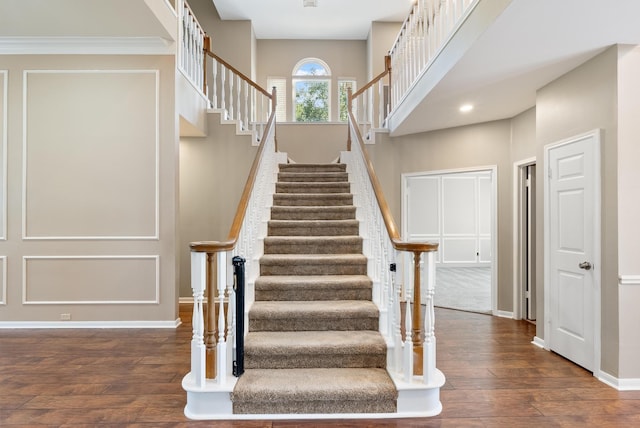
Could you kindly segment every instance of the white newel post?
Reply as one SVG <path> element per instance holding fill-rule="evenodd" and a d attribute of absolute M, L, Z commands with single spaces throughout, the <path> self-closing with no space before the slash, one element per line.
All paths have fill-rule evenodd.
<path fill-rule="evenodd" d="M 193 335 L 191 345 L 191 371 L 195 385 L 201 388 L 205 386 L 206 374 L 205 359 L 206 349 L 204 341 L 204 317 L 203 306 L 204 294 L 206 287 L 206 274 L 207 254 L 203 252 L 191 252 L 191 280 L 193 293 L 194 305 L 192 322 L 193 330 Z"/>

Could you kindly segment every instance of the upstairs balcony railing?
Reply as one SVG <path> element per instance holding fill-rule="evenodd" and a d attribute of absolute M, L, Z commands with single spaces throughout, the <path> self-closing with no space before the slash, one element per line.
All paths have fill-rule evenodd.
<path fill-rule="evenodd" d="M 193 11 L 185 0 L 178 0 L 177 8 L 179 12 L 181 42 L 178 57 L 179 68 L 192 85 L 208 98 L 210 108 L 222 112 L 224 120 L 236 121 L 240 131 L 252 132 L 255 137 L 253 142 L 257 145 L 263 132 L 271 111 L 271 94 L 257 84 L 251 79 L 221 58 L 212 51 L 211 41 L 198 21 Z"/>
<path fill-rule="evenodd" d="M 394 108 L 399 105 L 410 89 L 430 65 L 465 18 L 480 0 L 416 0 L 412 10 L 404 22 L 398 35 L 390 51 L 391 61 L 391 67 L 393 71 L 391 104 Z"/>

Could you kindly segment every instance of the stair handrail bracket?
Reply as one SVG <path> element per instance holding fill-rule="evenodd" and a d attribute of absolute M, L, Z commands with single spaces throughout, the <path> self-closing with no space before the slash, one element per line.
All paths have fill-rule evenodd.
<path fill-rule="evenodd" d="M 387 368 L 399 390 L 399 413 L 403 391 L 408 394 L 420 394 L 420 388 L 424 388 L 422 392 L 426 400 L 438 401 L 431 408 L 439 413 L 441 406 L 439 400 L 439 389 L 444 383 L 445 377 L 436 367 L 436 346 L 434 305 L 435 283 L 435 255 L 438 249 L 438 243 L 422 242 L 409 242 L 402 240 L 370 160 L 365 149 L 364 141 L 354 115 L 349 111 L 350 136 L 355 140 L 348 151 L 342 152 L 341 161 L 346 163 L 354 195 L 354 202 L 357 208 L 357 217 L 361 223 L 361 233 L 364 238 L 364 253 L 370 259 L 369 274 L 374 282 L 373 299 L 380 309 L 380 329 L 387 342 L 388 348 Z M 413 273 L 413 284 L 409 286 L 397 282 L 395 269 L 403 266 L 401 254 L 409 252 Z M 352 96 L 349 90 L 348 105 L 352 106 Z M 424 307 L 425 316 L 423 321 L 421 307 Z"/>
<path fill-rule="evenodd" d="M 246 309 L 244 315 L 235 312 L 236 293 L 234 289 L 232 259 L 236 256 L 246 257 L 246 293 L 245 302 L 247 310 L 253 301 L 254 295 L 252 288 L 258 273 L 258 259 L 262 252 L 261 239 L 265 233 L 267 220 L 275 191 L 275 183 L 279 164 L 286 161 L 286 153 L 277 153 L 275 137 L 275 106 L 274 102 L 234 217 L 227 240 L 223 241 L 203 241 L 191 243 L 191 283 L 193 295 L 193 331 L 191 343 L 191 371 L 183 378 L 182 385 L 187 394 L 186 416 L 193 419 L 215 419 L 232 415 L 232 405 L 230 397 L 237 379 L 233 374 L 233 365 L 236 354 L 235 343 L 237 333 L 238 317 L 246 318 Z M 276 99 L 275 87 L 271 96 Z"/>

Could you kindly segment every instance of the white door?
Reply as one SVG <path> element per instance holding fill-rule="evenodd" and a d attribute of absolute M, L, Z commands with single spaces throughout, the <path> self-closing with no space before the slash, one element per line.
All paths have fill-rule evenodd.
<path fill-rule="evenodd" d="M 589 370 L 594 370 L 596 326 L 596 305 L 598 282 L 596 276 L 600 269 L 596 254 L 596 244 L 599 245 L 599 226 L 596 222 L 599 208 L 599 137 L 596 132 L 548 149 L 548 236 L 548 291 L 550 338 L 550 349 Z"/>

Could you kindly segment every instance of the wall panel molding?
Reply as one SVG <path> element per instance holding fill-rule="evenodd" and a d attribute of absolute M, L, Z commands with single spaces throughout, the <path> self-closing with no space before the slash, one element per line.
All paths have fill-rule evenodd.
<path fill-rule="evenodd" d="M 114 70 L 23 70 L 23 136 L 22 235 L 24 240 L 159 240 L 159 70 L 154 69 Z"/>
<path fill-rule="evenodd" d="M 26 305 L 89 305 L 158 304 L 160 300 L 160 292 L 159 255 L 130 255 L 70 256 L 24 256 L 22 274 L 22 303 Z M 76 286 L 72 289 L 68 287 L 72 282 Z M 69 281 L 68 277 L 73 277 L 74 281 Z M 73 296 L 78 298 L 68 298 Z"/>
<path fill-rule="evenodd" d="M 0 199 L 0 240 L 6 240 L 7 232 L 7 193 L 8 189 L 7 185 L 8 181 L 7 155 L 8 133 L 8 70 L 0 70 L 0 133 L 0 155 L 2 158 L 0 161 L 0 167 L 2 170 L 0 173 L 0 190 L 1 194 Z"/>
<path fill-rule="evenodd" d="M 0 270 L 1 268 L 0 279 L 1 282 L 0 287 L 0 305 L 7 305 L 7 256 L 0 256 Z"/>

